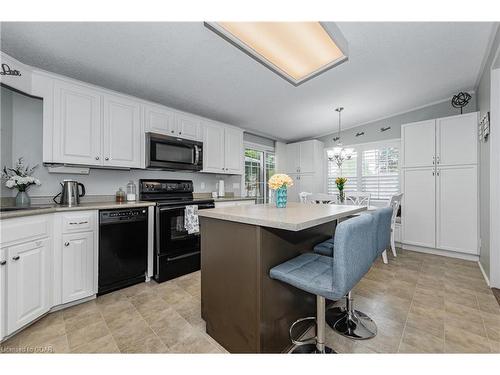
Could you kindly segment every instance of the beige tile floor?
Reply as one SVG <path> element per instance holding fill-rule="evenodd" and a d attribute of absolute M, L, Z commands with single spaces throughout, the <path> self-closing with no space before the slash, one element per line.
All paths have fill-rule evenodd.
<path fill-rule="evenodd" d="M 327 344 L 340 353 L 410 353 L 419 352 L 442 353 L 475 353 L 500 352 L 500 307 L 486 284 L 476 263 L 400 250 L 397 258 L 390 257 L 388 266 L 378 260 L 354 290 L 355 307 L 371 316 L 377 323 L 378 333 L 375 338 L 364 341 L 349 340 L 327 329 Z M 200 273 L 196 272 L 162 284 L 144 283 L 100 297 L 92 301 L 61 311 L 50 314 L 1 345 L 4 352 L 11 348 L 46 348 L 59 353 L 222 353 L 227 352 L 205 333 L 205 325 L 200 316 Z"/>

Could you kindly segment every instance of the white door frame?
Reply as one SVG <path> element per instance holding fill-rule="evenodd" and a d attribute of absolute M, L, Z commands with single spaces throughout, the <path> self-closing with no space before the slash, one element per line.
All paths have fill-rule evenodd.
<path fill-rule="evenodd" d="M 500 288 L 500 231 L 498 230 L 500 227 L 500 131 L 500 69 L 492 69 L 491 74 L 490 121 L 490 136 L 489 140 L 490 144 L 490 286 Z"/>

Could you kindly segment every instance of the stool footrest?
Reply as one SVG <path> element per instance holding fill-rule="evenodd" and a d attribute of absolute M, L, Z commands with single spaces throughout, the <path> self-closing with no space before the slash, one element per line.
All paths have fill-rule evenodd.
<path fill-rule="evenodd" d="M 315 344 L 316 342 L 316 335 L 311 338 L 303 340 L 294 339 L 293 330 L 296 325 L 306 321 L 310 321 L 314 323 L 314 327 L 316 324 L 316 318 L 314 317 L 306 317 L 297 320 L 290 326 L 289 333 L 290 339 L 293 344 L 297 346 L 299 346 L 311 344 Z"/>

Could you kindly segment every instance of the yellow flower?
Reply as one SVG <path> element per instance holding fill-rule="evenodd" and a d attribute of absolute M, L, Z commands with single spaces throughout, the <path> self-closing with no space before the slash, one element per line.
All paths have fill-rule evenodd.
<path fill-rule="evenodd" d="M 347 178 L 343 177 L 338 177 L 337 179 L 336 177 L 335 183 L 338 185 L 343 185 L 347 182 Z"/>
<path fill-rule="evenodd" d="M 293 181 L 291 177 L 285 174 L 274 174 L 269 180 L 268 185 L 270 189 L 275 190 L 276 190 L 282 187 L 286 187 L 293 186 Z"/>

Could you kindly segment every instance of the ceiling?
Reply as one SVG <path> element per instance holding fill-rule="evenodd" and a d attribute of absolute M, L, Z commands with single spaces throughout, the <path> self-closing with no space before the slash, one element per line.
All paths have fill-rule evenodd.
<path fill-rule="evenodd" d="M 349 44 L 349 61 L 299 86 L 295 87 L 203 26 L 203 22 L 167 22 L 163 23 L 1 23 L 1 50 L 25 63 L 53 72 L 210 118 L 242 127 L 253 132 L 289 141 L 323 135 L 336 130 L 337 118 L 334 108 L 343 105 L 343 128 L 351 127 L 450 97 L 459 90 L 470 90 L 475 88 L 494 23 L 337 23 Z"/>

